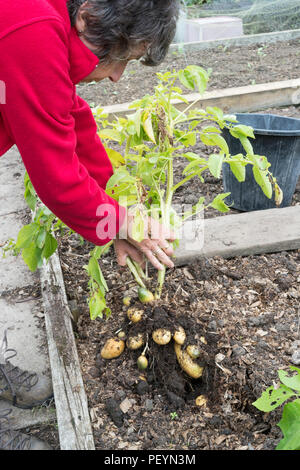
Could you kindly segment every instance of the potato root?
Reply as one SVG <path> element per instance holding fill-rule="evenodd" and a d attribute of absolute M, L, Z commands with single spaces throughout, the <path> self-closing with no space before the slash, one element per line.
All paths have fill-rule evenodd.
<path fill-rule="evenodd" d="M 171 333 L 169 330 L 162 328 L 160 328 L 153 331 L 152 336 L 154 342 L 160 345 L 165 345 L 169 343 L 172 337 Z"/>
<path fill-rule="evenodd" d="M 184 371 L 191 377 L 196 379 L 202 376 L 203 371 L 203 367 L 200 366 L 195 362 L 193 360 L 186 351 L 182 351 L 181 346 L 175 342 L 174 343 L 174 347 L 177 359 L 179 364 Z"/>
<path fill-rule="evenodd" d="M 134 336 L 129 336 L 126 342 L 127 347 L 131 350 L 135 350 L 138 349 L 143 346 L 144 342 L 144 338 L 142 334 L 143 333 L 138 333 Z"/>
<path fill-rule="evenodd" d="M 179 326 L 176 330 L 174 334 L 173 333 L 173 338 L 175 342 L 181 345 L 183 345 L 185 341 L 186 337 L 186 335 L 184 330 L 182 326 Z"/>
<path fill-rule="evenodd" d="M 125 346 L 125 342 L 123 340 L 115 338 L 111 338 L 106 341 L 106 342 L 101 351 L 101 357 L 105 359 L 112 359 L 117 357 L 121 355 L 124 350 Z"/>

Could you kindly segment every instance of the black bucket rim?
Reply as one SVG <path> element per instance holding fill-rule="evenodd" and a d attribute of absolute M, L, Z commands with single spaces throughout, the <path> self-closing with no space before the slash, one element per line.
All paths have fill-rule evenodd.
<path fill-rule="evenodd" d="M 300 119 L 268 113 L 233 113 L 236 117 L 238 123 L 233 123 L 231 124 L 236 125 L 241 124 L 248 125 L 253 128 L 254 134 L 262 135 L 279 136 L 293 136 L 295 137 L 300 136 Z M 299 121 L 299 130 L 272 130 L 255 128 L 250 124 L 243 123 L 238 121 L 238 116 L 268 116 L 272 117 L 279 118 L 282 120 Z"/>

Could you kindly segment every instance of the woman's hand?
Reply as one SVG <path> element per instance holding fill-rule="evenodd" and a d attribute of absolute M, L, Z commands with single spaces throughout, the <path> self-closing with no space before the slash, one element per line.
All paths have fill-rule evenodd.
<path fill-rule="evenodd" d="M 146 216 L 144 222 L 144 239 L 140 242 L 138 242 L 132 238 L 132 230 L 134 215 L 127 214 L 127 219 L 122 226 L 114 242 L 118 265 L 126 266 L 126 259 L 127 255 L 131 257 L 141 265 L 145 262 L 145 256 L 157 270 L 162 270 L 164 265 L 170 268 L 174 268 L 174 264 L 170 258 L 173 254 L 173 249 L 169 242 L 175 241 L 176 237 L 175 233 L 171 230 L 163 226 L 160 222 L 153 218 Z"/>

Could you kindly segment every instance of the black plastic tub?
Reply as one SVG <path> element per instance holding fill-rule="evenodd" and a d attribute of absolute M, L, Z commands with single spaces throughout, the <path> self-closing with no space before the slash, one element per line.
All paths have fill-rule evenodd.
<path fill-rule="evenodd" d="M 269 114 L 254 114 L 236 114 L 236 118 L 239 124 L 251 126 L 254 130 L 255 139 L 249 138 L 255 154 L 259 155 L 266 156 L 271 165 L 269 169 L 277 181 L 283 192 L 283 200 L 280 207 L 288 207 L 291 203 L 292 199 L 300 173 L 300 119 L 292 118 Z M 230 170 L 229 164 L 224 163 L 222 170 L 223 176 L 224 192 L 229 192 L 232 194 L 226 198 L 226 203 L 230 205 L 234 208 L 243 211 L 250 211 L 268 209 L 277 207 L 273 198 L 269 200 L 264 194 L 254 178 L 252 171 L 252 165 L 246 165 L 246 178 L 244 182 L 240 183 Z M 245 153 L 240 141 L 232 136 L 226 128 L 223 132 L 224 137 L 229 147 L 230 154 L 234 155 L 240 153 Z"/>

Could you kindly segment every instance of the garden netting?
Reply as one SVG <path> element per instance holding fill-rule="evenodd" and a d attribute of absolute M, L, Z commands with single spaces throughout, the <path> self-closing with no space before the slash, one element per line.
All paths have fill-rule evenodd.
<path fill-rule="evenodd" d="M 240 17 L 243 21 L 244 34 L 254 34 L 279 31 L 296 29 L 300 28 L 300 0 L 205 0 L 183 0 L 181 8 L 187 12 L 188 17 L 192 17 L 227 16 Z"/>

